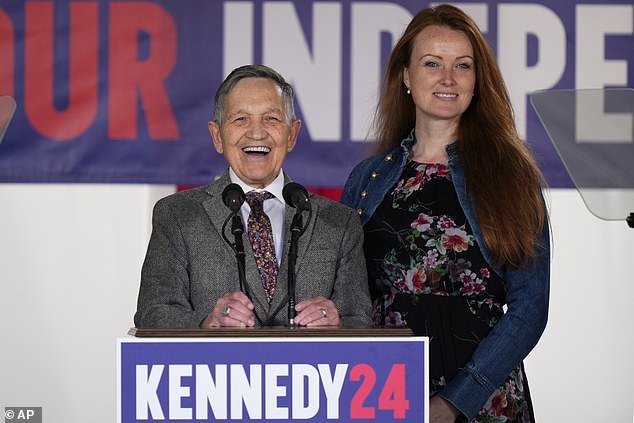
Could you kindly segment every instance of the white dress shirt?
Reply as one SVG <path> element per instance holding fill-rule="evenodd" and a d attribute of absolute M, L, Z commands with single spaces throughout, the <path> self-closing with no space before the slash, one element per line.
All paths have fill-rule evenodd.
<path fill-rule="evenodd" d="M 274 181 L 263 189 L 257 189 L 250 186 L 242 181 L 230 167 L 229 174 L 231 182 L 238 184 L 243 190 L 246 193 L 250 191 L 268 191 L 275 197 L 264 201 L 263 205 L 263 209 L 271 221 L 274 241 L 275 252 L 278 265 L 280 265 L 283 252 L 283 245 L 284 239 L 283 234 L 285 211 L 285 202 L 283 198 L 284 176 L 281 170 L 279 174 Z M 250 205 L 245 201 L 240 209 L 246 229 L 248 217 L 250 213 Z"/>

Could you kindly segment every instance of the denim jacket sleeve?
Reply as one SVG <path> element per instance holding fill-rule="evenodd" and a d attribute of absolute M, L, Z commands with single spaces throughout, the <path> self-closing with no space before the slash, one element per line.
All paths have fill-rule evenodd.
<path fill-rule="evenodd" d="M 550 244 L 549 225 L 546 220 L 539 240 L 541 248 L 537 260 L 534 265 L 512 270 L 494 269 L 504 281 L 506 290 L 507 312 L 486 338 L 482 340 L 470 360 L 439 394 L 453 404 L 469 419 L 475 415 L 514 368 L 519 365 L 536 344 L 545 328 L 548 314 L 550 271 Z M 400 146 L 389 153 L 367 159 L 355 167 L 346 183 L 340 202 L 358 210 L 364 225 L 368 221 L 388 191 L 399 178 L 406 160 L 405 150 Z M 450 146 L 448 150 L 452 177 L 461 205 L 487 262 L 491 265 L 491 255 L 486 246 L 470 200 L 467 193 L 462 167 L 454 147 Z"/>
<path fill-rule="evenodd" d="M 515 367 L 521 363 L 537 343 L 545 328 L 548 315 L 550 272 L 550 243 L 549 224 L 546 218 L 539 240 L 538 256 L 535 262 L 518 269 L 500 269 L 492 266 L 504 281 L 506 293 L 507 311 L 498 323 L 480 343 L 468 363 L 448 384 L 439 394 L 457 407 L 469 420 L 474 416 Z M 449 152 L 452 177 L 459 200 L 485 258 L 491 266 L 492 260 L 491 252 L 486 248 L 479 223 L 475 220 L 475 212 L 467 194 L 463 171 L 458 156 L 449 148 Z"/>

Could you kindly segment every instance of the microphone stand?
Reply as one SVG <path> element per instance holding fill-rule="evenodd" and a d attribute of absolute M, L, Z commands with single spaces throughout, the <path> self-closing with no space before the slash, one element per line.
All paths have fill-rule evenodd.
<path fill-rule="evenodd" d="M 244 228 L 241 217 L 237 213 L 233 213 L 232 218 L 232 224 L 231 231 L 234 236 L 235 253 L 238 267 L 238 272 L 240 287 L 241 291 L 245 292 L 245 288 L 248 292 L 248 285 L 246 283 L 245 260 L 245 253 L 242 239 L 242 235 L 244 232 Z M 245 294 L 250 298 L 249 292 Z"/>
<path fill-rule="evenodd" d="M 232 212 L 227 218 L 223 224 L 222 235 L 225 240 L 235 253 L 238 269 L 238 273 L 240 289 L 250 300 L 252 297 L 248 285 L 246 282 L 245 259 L 245 253 L 242 238 L 244 231 L 244 226 L 241 218 L 237 212 Z M 227 238 L 225 234 L 225 229 L 230 219 L 232 220 L 232 224 L 231 231 L 234 236 L 234 243 L 231 243 Z M 257 321 L 262 325 L 262 321 L 254 309 L 253 313 Z"/>
<path fill-rule="evenodd" d="M 298 327 L 294 320 L 297 314 L 295 308 L 296 296 L 295 298 L 296 276 L 296 262 L 298 254 L 298 239 L 305 231 L 311 219 L 312 214 L 312 210 L 310 211 L 306 226 L 303 226 L 302 221 L 301 209 L 297 209 L 290 227 L 291 237 L 288 256 L 288 294 L 289 298 L 288 303 L 288 315 L 289 327 L 293 328 Z"/>
<path fill-rule="evenodd" d="M 288 309 L 288 319 L 290 327 L 298 327 L 294 320 L 296 316 L 295 303 L 296 272 L 295 267 L 298 254 L 297 249 L 297 242 L 301 234 L 302 222 L 301 210 L 297 210 L 293 218 L 290 229 L 291 235 L 288 257 L 289 261 L 288 266 L 288 292 L 289 296 Z"/>

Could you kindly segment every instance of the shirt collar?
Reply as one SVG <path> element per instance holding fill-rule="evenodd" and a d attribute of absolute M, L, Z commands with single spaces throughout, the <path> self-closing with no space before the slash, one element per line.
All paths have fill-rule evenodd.
<path fill-rule="evenodd" d="M 231 182 L 238 184 L 243 190 L 246 193 L 250 191 L 267 191 L 274 195 L 279 201 L 284 202 L 282 193 L 284 185 L 284 172 L 280 170 L 278 176 L 267 186 L 263 189 L 257 189 L 247 184 L 238 177 L 231 167 L 229 169 L 229 175 Z"/>

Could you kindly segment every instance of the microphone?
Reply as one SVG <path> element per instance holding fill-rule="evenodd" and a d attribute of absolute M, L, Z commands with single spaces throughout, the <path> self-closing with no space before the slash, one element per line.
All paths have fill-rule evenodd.
<path fill-rule="evenodd" d="M 284 186 L 282 194 L 284 199 L 288 204 L 294 208 L 296 208 L 300 211 L 311 211 L 311 206 L 309 196 L 307 191 L 305 187 L 298 183 L 294 182 L 290 182 Z"/>
<path fill-rule="evenodd" d="M 245 196 L 243 191 L 241 187 L 235 183 L 231 183 L 223 190 L 222 195 L 222 199 L 224 204 L 230 209 L 233 214 L 236 214 L 245 200 Z"/>
<path fill-rule="evenodd" d="M 244 227 L 241 216 L 238 213 L 245 200 L 245 196 L 241 187 L 235 183 L 231 183 L 222 191 L 222 199 L 224 204 L 229 208 L 231 212 L 225 221 L 222 227 L 222 236 L 225 241 L 231 248 L 234 252 L 236 258 L 238 269 L 238 274 L 240 289 L 249 299 L 253 299 L 248 284 L 246 283 L 245 254 L 242 238 L 244 231 Z M 232 222 L 231 231 L 234 236 L 234 242 L 229 241 L 226 234 L 226 228 L 230 219 Z M 262 325 L 262 321 L 254 309 L 253 313 L 257 321 Z"/>

